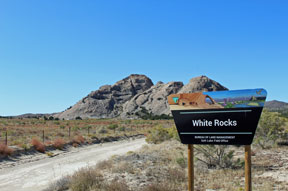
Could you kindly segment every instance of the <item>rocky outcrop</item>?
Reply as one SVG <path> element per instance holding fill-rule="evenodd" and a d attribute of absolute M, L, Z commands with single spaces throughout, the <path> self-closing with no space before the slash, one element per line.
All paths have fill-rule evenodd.
<path fill-rule="evenodd" d="M 55 117 L 67 119 L 75 119 L 76 117 L 87 118 L 111 118 L 119 116 L 122 111 L 122 104 L 129 100 L 136 95 L 143 92 L 153 86 L 153 82 L 149 78 L 144 75 L 133 74 L 126 78 L 117 82 L 113 85 L 106 85 L 99 88 L 99 90 L 92 92 L 87 96 L 82 99 L 72 107 L 61 113 L 56 115 Z"/>
<path fill-rule="evenodd" d="M 154 86 L 142 93 L 135 96 L 130 100 L 126 102 L 123 106 L 123 111 L 121 115 L 122 118 L 130 118 L 142 116 L 146 114 L 157 115 L 171 115 L 167 98 L 170 94 L 183 93 L 189 93 L 201 91 L 208 91 L 227 90 L 227 88 L 223 86 L 216 81 L 212 80 L 205 76 L 196 77 L 191 79 L 189 83 L 184 86 L 182 82 L 170 82 L 166 84 L 159 82 Z"/>
<path fill-rule="evenodd" d="M 183 87 L 178 93 L 189 93 L 203 91 L 215 91 L 224 90 L 228 90 L 227 88 L 223 86 L 219 83 L 213 80 L 212 80 L 205 76 L 200 76 L 198 77 L 192 78 L 189 83 L 184 86 Z"/>
<path fill-rule="evenodd" d="M 67 119 L 75 119 L 76 117 L 87 118 L 112 118 L 116 117 L 127 118 L 136 118 L 147 114 L 152 115 L 170 115 L 169 104 L 168 106 L 167 98 L 170 94 L 181 93 L 187 93 L 201 91 L 205 91 L 228 90 L 225 87 L 213 80 L 212 80 L 205 76 L 196 77 L 191 79 L 189 83 L 184 86 L 182 82 L 170 82 L 168 83 L 158 82 L 155 86 L 149 78 L 144 75 L 139 75 L 133 74 L 126 78 L 117 82 L 113 85 L 106 85 L 99 88 L 99 90 L 91 92 L 90 94 L 82 99 L 72 107 L 61 113 L 56 114 L 55 117 Z"/>
<path fill-rule="evenodd" d="M 121 115 L 122 118 L 129 118 L 145 114 L 146 112 L 151 113 L 155 115 L 160 115 L 164 114 L 166 115 L 170 114 L 169 106 L 167 101 L 167 97 L 171 94 L 177 93 L 183 86 L 183 82 L 170 82 L 166 84 L 162 82 L 158 82 L 157 84 L 144 92 L 139 94 L 135 96 L 130 100 L 126 102 L 123 106 L 123 111 Z"/>

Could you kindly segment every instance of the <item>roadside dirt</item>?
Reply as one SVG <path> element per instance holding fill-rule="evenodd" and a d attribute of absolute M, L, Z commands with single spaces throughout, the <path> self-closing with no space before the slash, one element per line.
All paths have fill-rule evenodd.
<path fill-rule="evenodd" d="M 124 154 L 129 151 L 134 151 L 142 147 L 145 143 L 145 138 L 139 139 L 132 139 L 121 141 L 86 146 L 75 148 L 71 147 L 68 151 L 53 151 L 55 157 L 50 157 L 45 154 L 39 154 L 23 156 L 15 160 L 2 161 L 0 164 L 0 191 L 7 191 L 17 190 L 21 191 L 38 191 L 46 188 L 48 184 L 64 176 L 71 174 L 81 168 L 94 165 L 98 162 L 108 158 L 114 155 L 119 155 Z"/>

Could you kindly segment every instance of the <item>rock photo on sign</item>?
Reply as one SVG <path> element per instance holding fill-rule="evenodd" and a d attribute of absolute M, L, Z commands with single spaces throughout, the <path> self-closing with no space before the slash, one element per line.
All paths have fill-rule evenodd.
<path fill-rule="evenodd" d="M 264 104 L 266 99 L 267 93 L 265 89 L 249 89 L 245 90 L 236 90 L 226 91 L 204 92 L 176 94 L 168 95 L 168 102 L 182 143 L 187 144 L 214 144 L 237 145 L 250 145 L 252 142 Z"/>

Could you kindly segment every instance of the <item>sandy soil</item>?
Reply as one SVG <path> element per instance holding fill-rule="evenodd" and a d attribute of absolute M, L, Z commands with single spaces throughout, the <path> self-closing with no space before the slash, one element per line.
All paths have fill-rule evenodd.
<path fill-rule="evenodd" d="M 1 162 L 0 167 L 0 191 L 38 191 L 46 188 L 48 184 L 62 177 L 63 176 L 71 174 L 81 168 L 94 165 L 98 162 L 108 158 L 113 155 L 119 155 L 124 154 L 129 151 L 137 150 L 145 144 L 145 138 L 140 138 L 142 139 L 120 141 L 116 142 L 93 145 L 80 148 L 73 148 L 68 152 L 58 152 L 57 155 L 52 158 L 42 154 L 37 154 L 34 156 L 27 156 L 22 160 Z"/>

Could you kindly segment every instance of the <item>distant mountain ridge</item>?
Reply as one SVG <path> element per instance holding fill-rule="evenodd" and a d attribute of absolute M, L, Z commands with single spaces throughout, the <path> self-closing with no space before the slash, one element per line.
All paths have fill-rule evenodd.
<path fill-rule="evenodd" d="M 76 117 L 87 118 L 113 118 L 117 117 L 125 119 L 130 118 L 141 118 L 146 114 L 157 116 L 164 115 L 170 116 L 170 112 L 167 100 L 167 96 L 173 93 L 187 93 L 201 91 L 208 91 L 229 90 L 219 83 L 204 76 L 192 78 L 188 84 L 184 85 L 183 82 L 170 82 L 166 83 L 160 82 L 154 85 L 151 79 L 144 75 L 133 74 L 117 82 L 113 85 L 106 85 L 101 87 L 97 90 L 92 92 L 70 108 L 62 112 L 56 114 L 53 116 L 62 119 L 75 119 Z"/>
<path fill-rule="evenodd" d="M 38 113 L 35 114 L 31 113 L 27 113 L 23 114 L 14 116 L 0 116 L 0 118 L 44 118 L 44 117 L 48 118 L 57 114 L 58 113 L 44 113 L 46 114 Z"/>
<path fill-rule="evenodd" d="M 272 100 L 273 101 L 268 101 L 265 103 L 265 107 L 269 110 L 271 111 L 275 111 L 288 110 L 288 103 L 282 101 Z"/>

